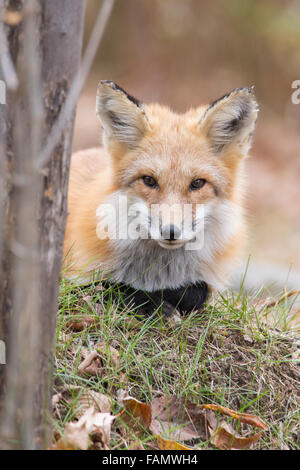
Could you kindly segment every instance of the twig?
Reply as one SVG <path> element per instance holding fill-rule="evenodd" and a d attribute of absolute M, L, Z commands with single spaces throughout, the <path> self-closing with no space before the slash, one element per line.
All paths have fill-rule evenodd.
<path fill-rule="evenodd" d="M 37 163 L 39 169 L 45 166 L 51 157 L 54 149 L 58 143 L 68 122 L 71 117 L 76 105 L 79 96 L 87 77 L 98 49 L 101 43 L 105 29 L 112 11 L 114 4 L 114 0 L 104 0 L 102 4 L 99 12 L 85 52 L 81 68 L 79 72 L 74 79 L 67 98 L 58 118 L 53 127 L 47 139 L 44 147 L 41 153 L 39 161 Z"/>
<path fill-rule="evenodd" d="M 18 85 L 18 79 L 12 59 L 9 50 L 6 35 L 4 29 L 4 0 L 0 0 L 0 64 L 3 74 L 4 80 L 6 84 L 7 88 L 13 91 L 17 89 Z"/>
<path fill-rule="evenodd" d="M 300 293 L 300 289 L 296 290 L 292 290 L 294 291 L 287 292 L 280 297 L 279 299 L 275 300 L 273 300 L 268 303 L 263 307 L 266 309 L 272 308 L 276 306 L 285 300 L 293 296 L 299 295 Z"/>

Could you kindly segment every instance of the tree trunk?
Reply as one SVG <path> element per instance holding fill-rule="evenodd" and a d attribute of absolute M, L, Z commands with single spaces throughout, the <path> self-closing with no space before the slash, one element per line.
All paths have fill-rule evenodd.
<path fill-rule="evenodd" d="M 34 135 L 35 124 L 31 114 L 22 82 L 23 76 L 21 72 L 29 66 L 23 56 L 24 27 L 22 21 L 16 25 L 6 25 L 10 52 L 19 77 L 20 85 L 17 92 L 7 92 L 6 106 L 0 104 L 0 171 L 2 178 L 0 182 L 0 196 L 3 202 L 1 223 L 2 243 L 0 247 L 0 339 L 6 343 L 7 365 L 0 365 L 1 423 L 2 447 L 43 448 L 48 446 L 49 430 L 47 423 L 52 381 L 52 358 L 55 333 L 59 277 L 62 260 L 62 249 L 67 209 L 66 202 L 74 116 L 69 121 L 58 144 L 45 167 L 27 180 L 21 181 L 14 175 L 23 160 L 30 157 L 33 143 L 26 144 L 27 136 Z M 41 144 L 45 141 L 59 114 L 79 65 L 81 54 L 85 0 L 38 0 L 39 8 L 36 36 L 39 50 L 44 114 L 41 124 Z M 15 235 L 22 237 L 20 222 L 25 217 L 21 202 L 27 198 L 23 194 L 37 199 L 34 224 L 37 220 L 38 260 L 32 255 L 31 260 L 34 267 L 27 286 L 33 290 L 28 293 L 26 280 L 21 285 L 24 301 L 24 313 L 19 293 L 16 301 L 14 290 L 18 261 L 23 255 Z M 32 442 L 28 437 L 28 428 L 23 424 L 27 417 L 25 397 L 30 391 L 33 387 L 34 407 L 32 426 Z M 32 350 L 36 356 L 36 363 L 29 365 L 30 370 L 20 370 L 25 367 L 21 360 L 27 353 L 22 346 L 24 342 L 24 331 L 28 336 L 28 341 L 35 341 Z M 6 8 L 22 12 L 23 0 L 6 0 Z M 32 368 L 38 381 L 33 386 L 27 380 Z M 25 317 L 27 322 L 22 330 L 16 332 Z M 36 323 L 34 315 L 31 311 L 37 309 L 39 316 Z M 15 141 L 23 137 L 25 143 L 18 146 Z M 30 304 L 37 293 L 37 306 Z M 17 402 L 13 403 L 9 396 L 15 397 Z M 33 245 L 28 235 L 27 243 Z M 32 87 L 32 83 L 27 83 L 27 88 Z M 35 210 L 29 207 L 28 214 Z M 18 127 L 23 127 L 21 134 Z"/>

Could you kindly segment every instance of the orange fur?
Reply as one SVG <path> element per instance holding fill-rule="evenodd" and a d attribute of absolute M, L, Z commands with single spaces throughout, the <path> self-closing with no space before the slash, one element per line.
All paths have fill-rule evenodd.
<path fill-rule="evenodd" d="M 103 260 L 107 259 L 109 251 L 106 240 L 100 241 L 96 235 L 96 209 L 103 198 L 114 189 L 112 181 L 111 170 L 108 157 L 104 149 L 97 148 L 84 151 L 79 151 L 72 156 L 68 197 L 68 215 L 66 229 L 64 248 L 64 256 L 68 274 L 76 275 L 85 271 L 90 272 L 93 270 L 93 265 L 94 261 Z"/>
<path fill-rule="evenodd" d="M 102 86 L 106 94 L 100 106 L 105 106 L 108 97 L 116 100 L 116 109 L 128 106 L 128 119 L 131 125 L 136 120 L 137 136 L 134 135 L 135 128 L 131 126 L 127 144 L 123 135 L 117 137 L 109 133 L 108 117 L 102 111 L 100 118 L 104 126 L 106 148 L 92 149 L 76 153 L 72 156 L 69 190 L 69 212 L 64 246 L 68 275 L 91 274 L 97 268 L 114 262 L 116 254 L 108 239 L 100 240 L 96 234 L 96 209 L 108 196 L 121 189 L 131 196 L 136 196 L 149 204 L 210 204 L 216 206 L 221 198 L 239 207 L 235 230 L 226 242 L 217 248 L 209 260 L 204 262 L 222 283 L 228 278 L 234 262 L 239 258 L 245 239 L 245 228 L 243 218 L 243 178 L 244 154 L 237 145 L 226 145 L 221 156 L 212 152 L 208 132 L 204 126 L 209 126 L 209 122 L 199 129 L 199 122 L 205 118 L 206 106 L 191 110 L 182 115 L 174 113 L 168 108 L 153 104 L 145 106 L 140 110 L 119 91 L 114 89 L 110 95 L 109 85 Z M 142 175 L 149 175 L 159 182 L 159 190 L 155 191 L 143 184 Z M 207 182 L 201 191 L 189 191 L 190 182 L 198 178 L 204 178 Z M 120 128 L 120 132 L 124 132 L 124 124 Z"/>

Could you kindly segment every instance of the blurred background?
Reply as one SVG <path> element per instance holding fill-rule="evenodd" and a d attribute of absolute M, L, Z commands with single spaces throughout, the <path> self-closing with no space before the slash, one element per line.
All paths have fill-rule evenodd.
<path fill-rule="evenodd" d="M 132 94 L 144 102 L 158 101 L 179 112 L 198 105 L 210 102 L 236 87 L 254 85 L 260 108 L 258 123 L 250 158 L 247 163 L 247 176 L 248 190 L 247 203 L 250 231 L 248 251 L 253 260 L 257 260 L 286 276 L 290 267 L 300 271 L 300 106 L 292 103 L 292 82 L 300 79 L 300 0 L 116 0 L 115 7 L 95 63 L 78 104 L 73 149 L 77 150 L 100 144 L 100 126 L 94 112 L 97 83 L 101 79 L 113 80 Z M 91 29 L 100 4 L 99 0 L 87 0 L 86 25 L 86 41 Z M 261 275 L 257 267 L 255 275 Z"/>

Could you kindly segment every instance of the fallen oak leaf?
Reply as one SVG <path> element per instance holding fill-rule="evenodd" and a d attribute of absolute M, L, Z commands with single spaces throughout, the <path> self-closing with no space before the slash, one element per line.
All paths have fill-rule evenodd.
<path fill-rule="evenodd" d="M 86 375 L 84 374 L 95 376 L 101 376 L 103 372 L 103 370 L 99 356 L 97 351 L 92 351 L 92 352 L 88 354 L 78 367 L 78 371 L 79 375 Z"/>
<path fill-rule="evenodd" d="M 53 443 L 52 450 L 78 450 L 78 448 L 73 445 L 68 443 L 68 442 L 61 438 L 54 444 Z"/>
<path fill-rule="evenodd" d="M 151 405 L 152 409 L 152 421 L 150 427 L 151 432 L 155 435 L 161 435 L 162 433 L 172 440 L 179 441 L 187 441 L 197 439 L 207 440 L 216 426 L 217 421 L 213 412 L 204 410 L 197 405 L 183 399 L 179 399 L 175 396 L 168 397 L 162 396 L 154 399 Z"/>
<path fill-rule="evenodd" d="M 96 326 L 96 322 L 97 323 L 95 318 L 87 315 L 78 315 L 78 317 L 72 317 L 71 319 L 67 320 L 66 324 L 67 328 L 77 332 L 82 331 L 92 326 Z"/>
<path fill-rule="evenodd" d="M 86 374 L 96 376 L 103 376 L 106 368 L 111 364 L 115 368 L 119 366 L 120 361 L 120 357 L 119 353 L 116 349 L 111 346 L 107 347 L 107 342 L 100 342 L 94 346 L 94 350 L 90 352 L 83 348 L 81 352 L 84 357 L 84 359 L 78 367 L 79 374 Z"/>
<path fill-rule="evenodd" d="M 111 425 L 115 417 L 108 413 L 100 413 L 96 412 L 94 407 L 90 407 L 77 422 L 68 423 L 65 427 L 64 434 L 53 447 L 55 450 L 70 450 L 74 449 L 82 450 L 86 450 L 92 447 L 94 448 L 108 450 L 108 446 L 110 439 Z"/>
<path fill-rule="evenodd" d="M 111 410 L 111 400 L 105 395 L 101 393 L 97 392 L 93 390 L 87 390 L 81 394 L 78 398 L 78 402 L 80 405 L 80 409 L 76 413 L 76 417 L 80 417 L 89 407 L 94 406 L 96 411 L 103 413 L 109 413 Z"/>
<path fill-rule="evenodd" d="M 173 440 L 169 440 L 164 438 L 163 437 L 158 435 L 159 436 L 156 436 L 157 443 L 160 450 L 194 450 L 193 448 L 185 446 Z"/>
<path fill-rule="evenodd" d="M 111 362 L 111 363 L 114 367 L 118 367 L 118 366 L 120 362 L 120 355 L 118 350 L 111 346 L 107 346 L 107 342 L 99 342 L 101 343 L 97 343 L 94 347 L 97 352 L 101 357 L 107 361 Z"/>
<path fill-rule="evenodd" d="M 57 394 L 53 395 L 52 400 L 52 405 L 55 411 L 55 415 L 59 415 L 59 404 L 63 401 L 64 408 L 68 403 L 72 403 L 72 407 L 78 405 L 78 408 L 75 413 L 75 418 L 80 418 L 85 412 L 88 409 L 92 406 L 94 406 L 97 412 L 108 413 L 111 411 L 111 401 L 107 396 L 103 394 L 90 389 L 77 386 L 72 387 L 66 386 Z"/>
<path fill-rule="evenodd" d="M 138 431 L 149 429 L 153 435 L 162 437 L 161 434 L 165 434 L 170 441 L 182 441 L 200 438 L 207 440 L 216 426 L 217 421 L 213 412 L 209 410 L 207 411 L 199 408 L 199 406 L 174 396 L 166 398 L 165 396 L 158 397 L 152 401 L 151 405 L 143 403 L 132 397 L 126 396 L 126 391 L 122 390 L 118 393 L 120 401 L 124 407 L 119 416 L 128 426 L 133 427 Z"/>
<path fill-rule="evenodd" d="M 239 420 L 243 423 L 255 426 L 264 430 L 267 430 L 269 426 L 259 417 L 255 415 L 244 413 L 237 412 L 230 409 L 226 407 L 220 405 L 210 404 L 203 404 L 205 405 L 200 405 L 200 407 L 211 410 L 216 411 L 231 417 L 237 420 Z"/>
<path fill-rule="evenodd" d="M 258 441 L 263 433 L 263 430 L 251 436 L 245 437 L 240 436 L 234 433 L 234 431 L 226 422 L 222 422 L 210 440 L 218 449 L 225 450 L 241 450 L 246 449 Z"/>
<path fill-rule="evenodd" d="M 122 397 L 121 399 L 124 409 L 120 412 L 118 416 L 124 424 L 132 429 L 138 433 L 145 430 L 149 429 L 151 422 L 152 418 L 151 405 L 142 402 L 132 397 L 128 396 L 126 397 Z"/>
<path fill-rule="evenodd" d="M 54 445 L 54 450 L 87 450 L 90 443 L 89 433 L 87 432 L 85 423 L 76 423 L 68 423 L 65 427 L 64 436 L 58 440 Z"/>
<path fill-rule="evenodd" d="M 244 437 L 237 434 L 230 425 L 224 422 L 217 428 L 217 420 L 215 412 L 219 412 L 247 424 L 251 424 L 264 430 L 268 429 L 268 425 L 260 418 L 254 415 L 236 412 L 223 406 L 210 404 L 206 405 L 196 405 L 186 400 L 180 399 L 174 396 L 167 398 L 162 396 L 154 399 L 151 405 L 147 405 L 131 397 L 126 396 L 126 392 L 122 390 L 119 394 L 125 409 L 119 415 L 127 424 L 133 426 L 138 423 L 140 430 L 149 428 L 156 438 L 159 449 L 174 450 L 192 449 L 185 446 L 178 441 L 190 440 L 198 438 L 205 440 L 210 439 L 213 444 L 220 449 L 245 449 L 249 447 L 260 439 L 262 432 L 249 436 Z M 163 437 L 161 433 L 168 434 L 168 438 Z M 150 417 L 151 421 L 149 425 Z"/>

